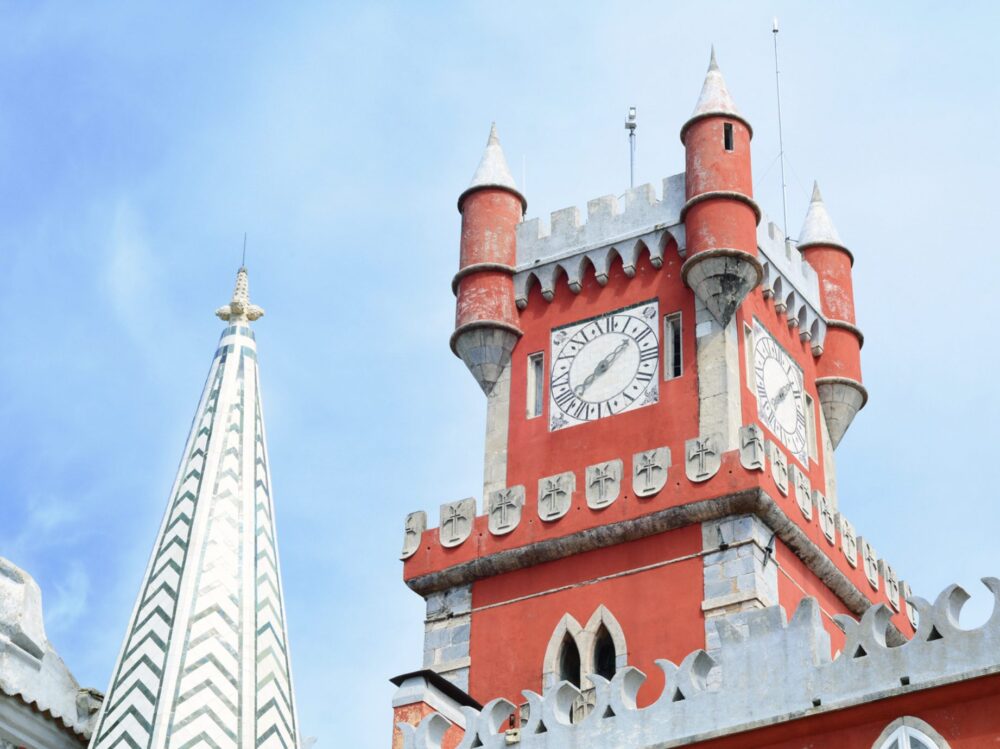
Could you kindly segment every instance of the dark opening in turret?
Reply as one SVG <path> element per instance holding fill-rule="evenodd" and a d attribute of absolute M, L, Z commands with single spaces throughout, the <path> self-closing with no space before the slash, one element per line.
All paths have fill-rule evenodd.
<path fill-rule="evenodd" d="M 726 122 L 728 123 L 724 123 L 724 146 L 726 151 L 731 152 L 734 150 L 733 124 Z"/>
<path fill-rule="evenodd" d="M 581 659 L 579 650 L 575 641 L 568 633 L 564 638 L 560 649 L 559 662 L 559 677 L 561 681 L 568 681 L 579 689 L 581 685 Z"/>

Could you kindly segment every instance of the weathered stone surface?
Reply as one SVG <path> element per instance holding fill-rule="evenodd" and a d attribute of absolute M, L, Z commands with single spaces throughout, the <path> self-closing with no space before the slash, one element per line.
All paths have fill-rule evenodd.
<path fill-rule="evenodd" d="M 873 547 L 865 537 L 858 537 L 858 547 L 860 551 L 863 568 L 867 579 L 872 587 L 876 590 L 880 588 L 879 580 L 878 557 Z"/>
<path fill-rule="evenodd" d="M 471 533 L 473 527 L 476 511 L 476 501 L 472 497 L 458 501 L 442 504 L 440 508 L 440 514 L 439 535 L 441 544 L 446 547 L 454 547 L 459 545 L 467 539 Z"/>
<path fill-rule="evenodd" d="M 896 611 L 900 611 L 900 588 L 897 575 L 893 567 L 883 559 L 880 559 L 878 563 L 879 571 L 885 584 L 885 592 L 890 604 Z"/>
<path fill-rule="evenodd" d="M 509 533 L 519 524 L 525 499 L 525 488 L 523 484 L 491 492 L 488 498 L 488 527 L 490 532 L 495 535 L 503 535 Z"/>
<path fill-rule="evenodd" d="M 826 496 L 817 490 L 813 491 L 813 500 L 817 510 L 820 527 L 827 541 L 832 545 L 836 543 L 836 520 L 835 513 L 829 500 Z"/>
<path fill-rule="evenodd" d="M 838 514 L 839 519 L 841 542 L 841 549 L 850 566 L 857 567 L 857 558 L 858 548 L 856 532 L 852 523 L 841 513 Z"/>
<path fill-rule="evenodd" d="M 668 447 L 660 447 L 634 454 L 632 460 L 632 483 L 633 493 L 639 497 L 649 497 L 659 492 L 665 484 L 668 476 L 668 470 L 671 463 L 670 451 Z"/>
<path fill-rule="evenodd" d="M 766 461 L 766 442 L 761 427 L 755 423 L 740 428 L 739 434 L 740 456 L 741 465 L 748 470 L 764 471 Z"/>
<path fill-rule="evenodd" d="M 405 560 L 413 555 L 419 547 L 422 535 L 426 531 L 427 525 L 426 511 L 417 511 L 407 515 L 404 524 L 404 540 L 400 558 Z"/>
<path fill-rule="evenodd" d="M 771 470 L 773 479 L 780 493 L 786 496 L 788 495 L 789 474 L 787 458 L 778 446 L 774 442 L 769 442 L 769 452 L 771 463 Z"/>
<path fill-rule="evenodd" d="M 811 520 L 813 512 L 812 507 L 812 494 L 811 485 L 808 477 L 803 470 L 793 463 L 791 467 L 791 479 L 793 483 L 795 499 L 798 506 L 803 515 L 806 519 Z"/>

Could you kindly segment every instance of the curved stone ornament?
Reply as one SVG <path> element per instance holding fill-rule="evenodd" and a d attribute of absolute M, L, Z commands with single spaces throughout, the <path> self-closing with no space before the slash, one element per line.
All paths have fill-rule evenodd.
<path fill-rule="evenodd" d="M 647 497 L 657 494 L 664 486 L 668 476 L 668 470 L 671 463 L 671 455 L 668 447 L 660 447 L 634 454 L 632 460 L 632 486 L 634 494 L 638 497 Z"/>
<path fill-rule="evenodd" d="M 601 509 L 610 505 L 619 497 L 623 470 L 623 463 L 620 458 L 610 461 L 586 467 L 586 483 L 585 492 L 588 506 L 593 509 Z"/>
<path fill-rule="evenodd" d="M 572 498 L 576 488 L 575 483 L 575 474 L 571 472 L 565 472 L 560 474 L 540 479 L 538 483 L 538 515 L 544 521 L 553 521 L 564 516 L 569 510 L 572 504 Z"/>
<path fill-rule="evenodd" d="M 513 487 L 491 492 L 488 499 L 488 527 L 491 534 L 496 535 L 504 535 L 515 529 L 520 521 L 525 498 L 525 488 L 522 484 Z"/>
<path fill-rule="evenodd" d="M 701 482 L 712 478 L 718 471 L 721 466 L 721 451 L 719 446 L 721 442 L 719 435 L 712 435 L 704 436 L 685 441 L 685 472 L 688 479 L 694 482 Z"/>
<path fill-rule="evenodd" d="M 457 546 L 464 542 L 470 535 L 473 527 L 476 510 L 476 501 L 472 497 L 454 502 L 442 504 L 440 510 L 439 536 L 442 545 L 449 548 Z"/>
<path fill-rule="evenodd" d="M 422 535 L 427 527 L 427 521 L 426 512 L 422 511 L 417 511 L 407 515 L 404 524 L 404 539 L 400 559 L 404 560 L 409 558 L 418 550 Z"/>

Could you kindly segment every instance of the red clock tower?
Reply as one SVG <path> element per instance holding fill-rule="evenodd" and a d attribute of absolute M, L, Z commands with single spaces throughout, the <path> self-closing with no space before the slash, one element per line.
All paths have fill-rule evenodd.
<path fill-rule="evenodd" d="M 473 181 L 457 200 L 462 222 L 453 348 L 487 395 L 483 499 L 444 503 L 434 528 L 422 511 L 407 516 L 403 554 L 405 583 L 427 600 L 423 670 L 397 677 L 396 722 L 413 723 L 434 709 L 462 728 L 463 710 L 501 696 L 520 708 L 506 720 L 513 729 L 529 718 L 524 689 L 541 693 L 565 681 L 580 689 L 571 713 L 581 720 L 593 704 L 595 687 L 631 666 L 647 675 L 636 697 L 639 708 L 659 698 L 671 676 L 655 660 L 683 661 L 693 652 L 716 655 L 728 633 L 751 630 L 761 610 L 779 606 L 791 614 L 805 597 L 827 637 L 827 658 L 850 644 L 834 616 L 858 617 L 874 603 L 885 603 L 889 644 L 911 637 L 916 620 L 895 573 L 841 513 L 833 451 L 866 399 L 858 358 L 863 336 L 855 325 L 850 252 L 839 238 L 817 188 L 798 243 L 787 241 L 754 201 L 750 150 L 753 131 L 728 92 L 714 54 L 693 114 L 680 128 L 686 169 L 663 182 L 588 201 L 585 219 L 575 206 L 554 212 L 548 222 L 522 219 L 528 203 L 511 177 L 494 127 Z M 695 658 L 686 668 L 710 681 L 713 674 Z"/>

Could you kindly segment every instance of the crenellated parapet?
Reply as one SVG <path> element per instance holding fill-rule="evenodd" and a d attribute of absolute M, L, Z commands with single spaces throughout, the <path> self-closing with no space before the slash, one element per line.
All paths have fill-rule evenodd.
<path fill-rule="evenodd" d="M 1000 673 L 1000 579 L 982 579 L 995 600 L 992 616 L 983 626 L 968 631 L 959 627 L 959 611 L 969 595 L 956 584 L 945 589 L 933 604 L 916 596 L 908 600 L 919 613 L 919 626 L 913 638 L 895 647 L 886 643 L 889 613 L 882 603 L 869 608 L 859 620 L 837 617 L 846 635 L 846 648 L 831 658 L 829 635 L 823 627 L 819 605 L 814 598 L 803 598 L 790 621 L 779 606 L 733 614 L 719 621 L 720 647 L 711 654 L 696 649 L 678 665 L 664 659 L 656 662 L 665 675 L 665 687 L 656 702 L 640 710 L 636 697 L 647 676 L 633 666 L 620 669 L 610 681 L 593 674 L 588 677 L 594 686 L 593 707 L 581 721 L 570 716 L 581 695 L 578 689 L 564 680 L 541 694 L 525 690 L 528 711 L 519 728 L 508 728 L 516 706 L 505 699 L 492 700 L 480 710 L 463 707 L 465 734 L 458 748 L 519 746 L 525 749 L 596 749 L 611 746 L 650 747 L 691 743 L 903 695 L 932 687 Z M 439 749 L 450 722 L 434 712 L 416 726 L 400 724 L 406 749 Z M 761 678 L 767 679 L 767 689 L 761 689 Z"/>
<path fill-rule="evenodd" d="M 534 284 L 538 284 L 545 299 L 551 301 L 558 279 L 564 275 L 569 288 L 575 293 L 581 291 L 584 274 L 592 267 L 599 285 L 607 283 L 610 266 L 616 258 L 621 260 L 626 276 L 633 277 L 640 253 L 648 252 L 652 266 L 660 268 L 665 247 L 673 240 L 682 256 L 685 249 L 685 236 L 681 213 L 684 203 L 684 173 L 664 178 L 659 200 L 652 184 L 641 185 L 626 192 L 621 203 L 616 196 L 608 195 L 587 201 L 587 221 L 581 221 L 579 208 L 572 206 L 551 213 L 548 227 L 537 218 L 522 222 L 517 228 L 517 261 L 514 281 L 516 303 L 521 310 L 527 305 L 528 293 Z"/>

